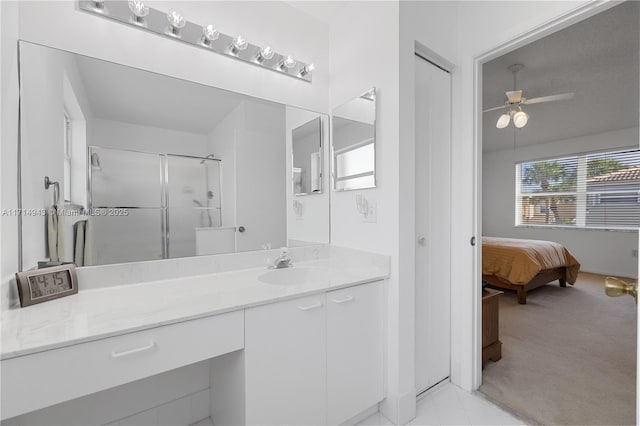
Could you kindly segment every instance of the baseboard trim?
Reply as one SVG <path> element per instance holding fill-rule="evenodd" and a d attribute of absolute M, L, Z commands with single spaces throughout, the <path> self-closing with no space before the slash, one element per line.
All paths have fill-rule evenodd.
<path fill-rule="evenodd" d="M 597 269 L 587 268 L 581 267 L 580 273 L 581 272 L 590 273 L 599 275 L 610 276 L 619 277 L 619 275 L 615 273 L 598 270 Z M 632 279 L 636 279 L 639 277 L 635 276 L 631 276 L 629 277 L 624 277 L 627 278 Z"/>
<path fill-rule="evenodd" d="M 388 395 L 386 399 L 380 403 L 380 413 L 395 425 L 401 426 L 407 424 L 416 417 L 416 394 L 415 389 L 411 391 L 400 395 Z"/>
<path fill-rule="evenodd" d="M 446 385 L 450 383 L 451 383 L 450 377 L 446 377 L 439 382 L 432 386 L 419 393 L 416 397 L 417 402 L 418 401 L 431 394 Z"/>
<path fill-rule="evenodd" d="M 340 425 L 345 426 L 349 426 L 356 425 L 361 422 L 375 414 L 379 412 L 378 404 L 376 404 L 371 407 L 358 414 Z"/>

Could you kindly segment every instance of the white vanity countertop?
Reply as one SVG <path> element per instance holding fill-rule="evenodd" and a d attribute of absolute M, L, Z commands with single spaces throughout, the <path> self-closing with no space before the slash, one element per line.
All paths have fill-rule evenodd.
<path fill-rule="evenodd" d="M 292 269 L 311 267 L 321 268 L 308 280 L 295 285 L 265 284 L 257 278 L 268 271 L 265 267 L 108 287 L 80 291 L 76 294 L 33 306 L 3 311 L 1 329 L 2 335 L 0 360 L 151 328 L 307 295 L 311 295 L 389 277 L 389 264 L 387 256 L 377 256 L 376 262 L 357 255 L 353 259 L 331 258 L 295 263 Z"/>

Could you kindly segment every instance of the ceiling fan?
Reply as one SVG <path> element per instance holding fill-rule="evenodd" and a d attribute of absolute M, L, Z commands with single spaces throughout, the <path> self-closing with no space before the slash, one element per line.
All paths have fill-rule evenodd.
<path fill-rule="evenodd" d="M 523 105 L 528 105 L 555 101 L 568 100 L 574 98 L 574 93 L 568 93 L 552 95 L 528 99 L 522 96 L 523 90 L 516 90 L 516 79 L 517 73 L 525 66 L 521 64 L 513 64 L 507 68 L 513 73 L 514 81 L 514 90 L 505 92 L 507 99 L 504 105 L 486 109 L 482 112 L 487 112 L 509 108 L 509 111 L 502 114 L 497 120 L 496 127 L 500 129 L 507 127 L 512 120 L 516 128 L 522 128 L 528 123 L 529 116 L 522 108 Z"/>

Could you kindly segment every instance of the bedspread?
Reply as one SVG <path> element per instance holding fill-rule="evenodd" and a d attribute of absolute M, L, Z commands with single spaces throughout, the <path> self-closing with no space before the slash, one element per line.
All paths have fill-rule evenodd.
<path fill-rule="evenodd" d="M 566 281 L 571 284 L 575 283 L 579 271 L 580 265 L 567 248 L 558 243 L 547 241 L 489 237 L 483 237 L 482 256 L 482 275 L 493 275 L 505 279 L 513 284 L 525 284 L 535 277 L 540 271 L 566 266 Z"/>

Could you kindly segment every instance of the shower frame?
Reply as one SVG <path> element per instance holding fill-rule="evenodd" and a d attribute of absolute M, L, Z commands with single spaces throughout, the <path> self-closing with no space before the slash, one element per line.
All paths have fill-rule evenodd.
<path fill-rule="evenodd" d="M 222 160 L 214 158 L 209 155 L 205 157 L 191 155 L 179 154 L 161 153 L 128 149 L 88 145 L 87 148 L 87 204 L 89 213 L 95 208 L 135 209 L 146 210 L 159 210 L 161 215 L 161 221 L 160 234 L 162 250 L 162 259 L 170 259 L 170 229 L 169 220 L 170 216 L 169 201 L 169 157 L 187 158 L 196 160 L 217 161 L 220 170 L 219 177 L 219 189 L 221 193 L 223 175 L 222 170 Z M 94 206 L 92 198 L 92 174 L 93 167 L 91 159 L 93 148 L 136 153 L 154 155 L 159 157 L 160 203 L 160 207 L 142 207 L 120 206 Z M 223 207 L 223 200 L 220 196 L 220 215 L 222 215 Z"/>

